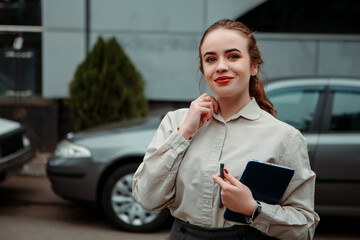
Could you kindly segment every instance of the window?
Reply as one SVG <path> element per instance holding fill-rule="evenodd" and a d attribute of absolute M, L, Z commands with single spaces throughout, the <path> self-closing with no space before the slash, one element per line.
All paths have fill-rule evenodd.
<path fill-rule="evenodd" d="M 333 102 L 332 110 L 332 114 L 330 128 L 331 131 L 360 131 L 360 92 L 350 91 L 339 90 L 335 92 Z"/>
<path fill-rule="evenodd" d="M 239 21 L 243 22 L 254 31 L 269 32 L 296 33 L 342 33 L 355 34 L 360 32 L 358 25 L 360 21 L 360 1 L 356 0 L 315 0 L 268 0 L 238 18 Z"/>
<path fill-rule="evenodd" d="M 10 0 L 0 1 L 0 98 L 5 97 L 16 97 L 41 95 L 42 86 L 41 67 L 41 4 L 41 0 Z"/>
<path fill-rule="evenodd" d="M 301 131 L 306 132 L 310 130 L 320 93 L 316 90 L 308 90 L 300 89 L 298 90 L 294 90 L 283 92 L 270 93 L 269 97 L 274 106 L 278 112 L 277 118 L 291 125 Z"/>
<path fill-rule="evenodd" d="M 0 21 L 1 25 L 22 25 L 41 26 L 41 0 L 0 0 Z"/>

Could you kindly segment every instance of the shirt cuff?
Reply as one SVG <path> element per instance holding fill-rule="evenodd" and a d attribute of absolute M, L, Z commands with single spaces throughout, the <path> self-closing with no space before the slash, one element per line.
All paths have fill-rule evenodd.
<path fill-rule="evenodd" d="M 173 152 L 174 153 L 173 157 L 174 161 L 166 161 L 168 170 L 170 171 L 174 171 L 172 170 L 177 169 L 177 167 L 182 159 L 184 154 L 189 146 L 191 142 L 191 140 L 186 140 L 176 129 L 169 137 L 168 141 L 169 147 Z"/>
<path fill-rule="evenodd" d="M 174 150 L 179 154 L 183 153 L 187 149 L 191 142 L 191 137 L 190 140 L 186 140 L 181 134 L 181 133 L 177 130 L 173 132 L 170 137 L 171 141 L 171 145 Z"/>
<path fill-rule="evenodd" d="M 268 228 L 272 221 L 274 216 L 275 216 L 276 206 L 264 202 L 260 202 L 262 207 L 261 213 L 259 213 L 259 214 L 250 225 L 251 226 L 257 229 L 262 232 L 267 232 Z"/>

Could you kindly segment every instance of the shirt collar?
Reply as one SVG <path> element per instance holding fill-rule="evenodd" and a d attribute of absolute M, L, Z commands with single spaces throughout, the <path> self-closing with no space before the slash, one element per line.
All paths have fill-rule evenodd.
<path fill-rule="evenodd" d="M 258 105 L 254 97 L 244 108 L 243 108 L 237 113 L 230 117 L 226 122 L 237 119 L 237 118 L 242 117 L 249 120 L 256 120 L 260 118 L 261 113 L 261 109 Z M 214 118 L 215 118 L 220 121 L 224 122 L 219 112 L 219 114 L 214 114 Z"/>

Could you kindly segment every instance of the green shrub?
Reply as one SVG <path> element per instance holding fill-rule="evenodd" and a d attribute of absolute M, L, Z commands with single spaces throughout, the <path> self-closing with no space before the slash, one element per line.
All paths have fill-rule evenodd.
<path fill-rule="evenodd" d="M 81 130 L 111 122 L 129 120 L 146 116 L 148 112 L 148 107 L 146 98 L 144 92 L 144 82 L 141 76 L 114 37 L 105 42 L 100 36 L 93 49 L 87 55 L 84 61 L 79 65 L 69 86 L 70 99 L 69 100 L 70 107 L 76 130 Z"/>

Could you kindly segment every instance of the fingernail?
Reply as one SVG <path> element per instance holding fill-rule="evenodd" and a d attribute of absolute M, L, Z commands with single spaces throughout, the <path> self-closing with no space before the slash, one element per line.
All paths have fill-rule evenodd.
<path fill-rule="evenodd" d="M 225 173 L 229 174 L 227 173 L 229 173 L 227 169 L 225 167 L 224 169 Z"/>

